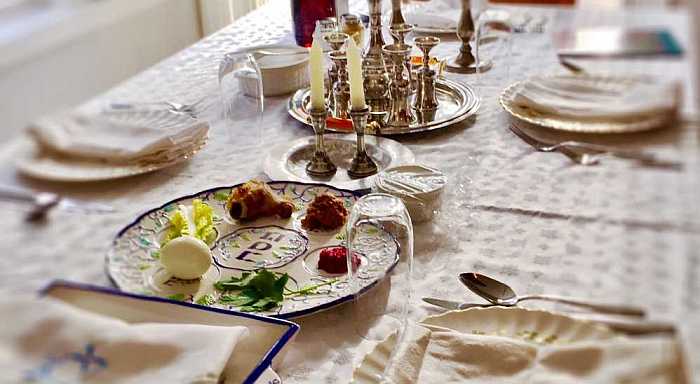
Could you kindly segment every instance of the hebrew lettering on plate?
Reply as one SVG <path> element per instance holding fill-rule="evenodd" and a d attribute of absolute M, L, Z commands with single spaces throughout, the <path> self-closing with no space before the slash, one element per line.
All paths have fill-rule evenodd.
<path fill-rule="evenodd" d="M 261 227 L 249 227 L 241 228 L 221 239 L 218 243 L 214 252 L 216 264 L 223 268 L 245 270 L 253 270 L 261 268 L 279 268 L 289 263 L 306 252 L 308 245 L 308 239 L 298 231 L 273 225 Z"/>

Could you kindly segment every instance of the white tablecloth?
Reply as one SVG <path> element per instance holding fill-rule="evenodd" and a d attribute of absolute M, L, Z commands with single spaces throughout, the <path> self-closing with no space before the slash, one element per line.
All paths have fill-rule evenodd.
<path fill-rule="evenodd" d="M 413 320 L 441 311 L 420 302 L 422 295 L 478 301 L 459 284 L 455 274 L 460 271 L 478 271 L 505 279 L 520 293 L 552 293 L 634 304 L 647 308 L 654 318 L 679 322 L 696 371 L 700 366 L 700 219 L 698 206 L 700 185 L 700 142 L 697 128 L 688 123 L 671 130 L 616 138 L 619 144 L 645 148 L 682 161 L 686 166 L 682 172 L 645 169 L 611 159 L 596 167 L 571 166 L 566 157 L 556 154 L 537 153 L 507 130 L 508 118 L 497 103 L 497 95 L 510 82 L 532 74 L 561 72 L 547 34 L 513 35 L 513 56 L 509 63 L 496 51 L 495 68 L 482 76 L 448 76 L 475 86 L 484 100 L 475 121 L 433 133 L 398 138 L 414 151 L 419 162 L 442 168 L 451 178 L 442 211 L 432 223 L 416 226 L 414 305 L 410 315 Z M 244 136 L 246 128 L 219 121 L 212 112 L 213 136 L 208 146 L 190 162 L 156 173 L 117 181 L 78 186 L 42 183 L 14 176 L 11 166 L 13 142 L 2 148 L 2 181 L 57 191 L 73 197 L 107 202 L 119 210 L 109 215 L 81 216 L 55 211 L 47 225 L 26 224 L 22 211 L 14 205 L 2 204 L 0 256 L 0 292 L 7 295 L 36 290 L 56 277 L 107 285 L 103 258 L 113 236 L 139 213 L 175 197 L 216 186 L 241 182 L 261 172 L 258 149 L 228 144 L 222 137 L 228 128 Z M 84 109 L 100 108 L 106 100 L 167 100 L 190 103 L 207 96 L 212 104 L 217 104 L 217 63 L 223 53 L 243 46 L 292 41 L 288 2 L 276 0 L 222 30 L 85 104 Z M 303 327 L 279 373 L 287 383 L 344 381 L 349 378 L 352 365 L 370 345 L 354 335 L 341 307 L 298 320 Z M 558 26 L 615 23 L 668 25 L 687 47 L 687 19 L 681 13 L 639 12 L 625 15 L 572 13 L 544 9 L 550 30 Z M 580 62 L 587 70 L 632 73 L 651 73 L 681 79 L 690 88 L 690 66 L 686 59 L 643 59 L 601 63 Z M 310 135 L 312 131 L 291 119 L 286 112 L 286 98 L 268 99 L 264 126 L 267 140 L 282 141 Z M 438 55 L 455 52 L 457 43 L 445 43 L 437 49 Z M 404 270 L 400 265 L 393 279 Z"/>

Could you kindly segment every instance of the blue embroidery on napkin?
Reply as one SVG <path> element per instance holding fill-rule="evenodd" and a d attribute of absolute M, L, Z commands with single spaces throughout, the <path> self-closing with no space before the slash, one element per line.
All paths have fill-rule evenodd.
<path fill-rule="evenodd" d="M 62 384 L 63 382 L 61 378 L 54 377 L 54 373 L 56 368 L 65 366 L 76 363 L 79 367 L 79 372 L 78 376 L 83 376 L 95 373 L 107 368 L 108 364 L 106 359 L 95 354 L 95 347 L 92 343 L 85 344 L 84 352 L 70 352 L 58 357 L 54 356 L 48 356 L 41 365 L 27 372 L 24 377 L 24 383 L 31 383 Z"/>

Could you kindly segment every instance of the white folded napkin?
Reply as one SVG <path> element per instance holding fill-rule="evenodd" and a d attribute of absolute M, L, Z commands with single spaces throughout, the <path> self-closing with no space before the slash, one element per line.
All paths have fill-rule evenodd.
<path fill-rule="evenodd" d="M 0 311 L 4 317 L 4 323 L 0 330 L 0 370 L 3 383 L 105 383 L 120 384 L 155 383 L 178 383 L 217 384 L 238 340 L 247 335 L 247 327 L 224 327 L 189 324 L 130 324 L 73 307 L 63 302 L 49 298 L 36 299 L 25 298 L 21 299 L 0 299 Z"/>
<path fill-rule="evenodd" d="M 89 115 L 73 112 L 62 112 L 39 119 L 29 125 L 28 130 L 40 145 L 51 150 L 71 156 L 117 162 L 130 162 L 145 159 L 152 161 L 172 153 L 183 152 L 199 144 L 206 137 L 209 127 L 207 122 L 193 118 L 185 114 L 177 114 L 166 111 L 154 111 L 150 112 L 124 112 L 100 115 Z"/>
<path fill-rule="evenodd" d="M 676 113 L 680 99 L 680 88 L 677 83 L 658 80 L 603 81 L 599 78 L 584 76 L 554 76 L 550 77 L 533 77 L 522 82 L 512 94 L 511 102 L 522 107 L 526 107 L 542 114 L 575 119 L 621 121 L 638 120 L 653 115 Z"/>
<path fill-rule="evenodd" d="M 499 336 L 478 335 L 466 334 L 447 329 L 431 329 L 418 325 L 412 325 L 408 330 L 406 341 L 397 352 L 396 361 L 389 375 L 393 383 L 563 383 L 661 383 L 675 384 L 684 382 L 682 367 L 678 346 L 672 338 L 659 337 L 637 338 L 620 338 L 603 341 L 582 342 L 560 345 L 541 345 Z"/>

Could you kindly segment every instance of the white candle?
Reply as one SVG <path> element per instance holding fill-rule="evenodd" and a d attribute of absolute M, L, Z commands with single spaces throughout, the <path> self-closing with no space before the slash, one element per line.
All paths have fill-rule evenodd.
<path fill-rule="evenodd" d="M 311 100 L 311 108 L 317 110 L 325 109 L 324 88 L 323 51 L 319 42 L 314 39 L 310 51 L 310 78 Z"/>
<path fill-rule="evenodd" d="M 362 65 L 362 58 L 360 50 L 357 46 L 353 39 L 347 39 L 347 43 L 346 51 L 350 89 L 351 110 L 357 110 L 366 108 L 363 84 Z"/>

